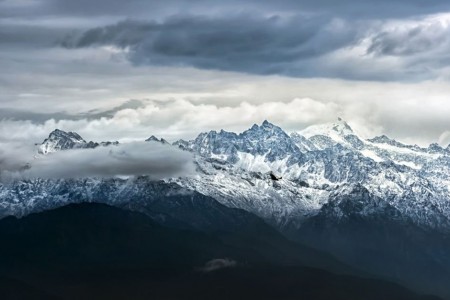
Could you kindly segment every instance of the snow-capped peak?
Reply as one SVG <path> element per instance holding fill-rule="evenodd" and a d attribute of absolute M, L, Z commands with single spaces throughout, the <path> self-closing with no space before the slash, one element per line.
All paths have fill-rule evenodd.
<path fill-rule="evenodd" d="M 76 142 L 85 142 L 85 141 L 78 133 L 74 132 L 68 132 L 58 129 L 56 129 L 49 134 L 49 139 L 68 139 L 72 140 Z"/>
<path fill-rule="evenodd" d="M 287 133 L 285 132 L 279 127 L 265 120 L 259 127 L 256 123 L 249 129 L 239 134 L 240 137 L 247 138 L 257 137 L 258 138 L 265 137 L 263 138 L 280 137 L 288 137 Z"/>
<path fill-rule="evenodd" d="M 310 126 L 303 130 L 299 132 L 300 135 L 306 138 L 311 142 L 312 142 L 317 149 L 323 149 L 331 147 L 337 144 L 347 147 L 359 148 L 362 147 L 362 139 L 357 136 L 349 125 L 342 119 L 338 118 L 336 122 L 327 123 L 320 125 L 316 125 Z"/>
<path fill-rule="evenodd" d="M 261 127 L 268 128 L 276 127 L 275 125 L 266 120 L 264 120 L 261 126 Z"/>
<path fill-rule="evenodd" d="M 311 138 L 312 136 L 319 135 L 324 135 L 334 139 L 340 140 L 344 136 L 349 135 L 353 135 L 355 134 L 351 127 L 342 119 L 338 118 L 336 122 L 322 124 L 320 125 L 313 125 L 308 127 L 300 132 L 301 135 L 307 138 Z"/>
<path fill-rule="evenodd" d="M 92 141 L 86 142 L 78 133 L 74 132 L 66 132 L 60 129 L 56 129 L 50 133 L 48 138 L 44 140 L 42 144 L 38 148 L 38 153 L 43 154 L 47 154 L 59 151 L 61 150 L 76 149 L 95 148 L 99 146 L 105 147 L 118 145 L 120 143 L 118 141 L 94 142 Z"/>
<path fill-rule="evenodd" d="M 445 149 L 442 147 L 437 143 L 434 143 L 430 144 L 428 148 L 428 152 L 433 153 L 438 153 L 445 152 Z"/>
<path fill-rule="evenodd" d="M 42 154 L 46 154 L 54 152 L 61 150 L 76 148 L 84 148 L 88 143 L 78 134 L 74 132 L 66 132 L 60 129 L 56 129 L 50 133 L 48 138 L 44 140 L 44 141 L 39 147 L 38 152 Z"/>
<path fill-rule="evenodd" d="M 371 139 L 368 139 L 369 142 L 376 144 L 385 144 L 394 146 L 399 147 L 405 148 L 408 146 L 406 145 L 401 143 L 385 135 L 380 135 L 382 136 L 378 136 Z"/>

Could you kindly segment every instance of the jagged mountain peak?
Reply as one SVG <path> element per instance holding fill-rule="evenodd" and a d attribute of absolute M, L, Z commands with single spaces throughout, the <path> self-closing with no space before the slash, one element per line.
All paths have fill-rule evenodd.
<path fill-rule="evenodd" d="M 55 129 L 50 133 L 48 138 L 43 141 L 38 148 L 38 153 L 43 154 L 48 154 L 54 152 L 61 151 L 59 150 L 78 149 L 95 148 L 99 146 L 104 146 L 102 147 L 111 146 L 119 145 L 119 141 L 114 141 L 98 142 L 90 141 L 88 142 L 81 137 L 78 133 L 74 132 L 67 132 L 59 129 Z"/>
<path fill-rule="evenodd" d="M 54 129 L 49 135 L 48 139 L 57 139 L 57 138 L 61 139 L 66 138 L 76 140 L 81 142 L 85 142 L 85 141 L 78 133 L 74 132 L 68 132 L 58 129 Z"/>
<path fill-rule="evenodd" d="M 267 120 L 265 120 L 260 124 L 262 125 L 255 124 L 257 123 L 253 124 L 253 125 L 250 129 L 264 128 L 268 128 L 267 129 L 276 127 L 278 128 L 280 128 Z"/>
<path fill-rule="evenodd" d="M 157 142 L 164 144 L 171 144 L 168 141 L 163 138 L 157 138 L 157 137 L 153 135 L 151 136 L 147 139 L 144 141 L 148 142 L 152 141 Z"/>
<path fill-rule="evenodd" d="M 384 135 L 377 136 L 371 139 L 368 139 L 369 142 L 379 144 L 386 144 L 395 146 L 400 147 L 405 147 L 406 145 L 397 141 L 394 139 L 390 138 L 387 136 L 383 134 Z"/>
<path fill-rule="evenodd" d="M 263 127 L 270 128 L 268 127 L 273 127 L 274 125 L 267 120 L 264 120 L 261 126 Z"/>
<path fill-rule="evenodd" d="M 68 132 L 58 129 L 56 129 L 50 133 L 48 138 L 44 140 L 42 144 L 38 147 L 38 152 L 42 154 L 46 154 L 54 152 L 61 150 L 77 148 L 86 148 L 88 144 L 80 135 L 75 132 Z"/>
<path fill-rule="evenodd" d="M 414 151 L 423 152 L 430 152 L 435 151 L 439 152 L 444 149 L 438 149 L 439 145 L 438 144 L 436 148 L 432 143 L 429 148 L 422 148 L 417 145 L 411 145 L 402 143 L 398 141 L 383 134 L 384 135 L 374 137 L 374 138 L 366 140 L 369 142 L 375 144 L 383 144 L 393 146 L 398 148 L 402 148 L 409 149 Z"/>
<path fill-rule="evenodd" d="M 243 159 L 242 154 L 249 154 L 253 156 L 264 156 L 270 161 L 300 152 L 295 144 L 290 138 L 288 134 L 279 127 L 265 120 L 261 125 L 254 124 L 252 127 L 239 134 L 222 130 L 218 132 L 214 130 L 202 133 L 194 140 L 189 142 L 189 149 L 203 156 L 224 160 L 234 163 Z"/>
<path fill-rule="evenodd" d="M 437 143 L 433 143 L 429 145 L 428 150 L 429 152 L 434 153 L 440 153 L 445 151 L 446 150 Z"/>
<path fill-rule="evenodd" d="M 280 127 L 273 124 L 266 120 L 264 120 L 261 125 L 254 124 L 250 129 L 246 130 L 239 135 L 240 137 L 248 136 L 256 134 L 258 135 L 263 134 L 266 136 L 279 135 L 286 137 L 288 137 L 288 134 Z"/>
<path fill-rule="evenodd" d="M 294 141 L 290 137 L 282 128 L 271 123 L 265 120 L 260 126 L 256 125 L 249 129 L 239 134 L 240 144 L 238 148 L 240 151 L 251 154 L 255 156 L 266 156 L 267 161 L 273 161 L 282 159 L 288 156 L 294 156 L 300 152 Z"/>
<path fill-rule="evenodd" d="M 289 135 L 280 127 L 273 124 L 266 120 L 264 120 L 261 125 L 255 124 L 250 128 L 246 130 L 239 134 L 232 132 L 226 131 L 222 129 L 218 132 L 219 131 L 213 130 L 206 132 L 200 133 L 194 141 L 194 143 L 204 142 L 207 140 L 215 139 L 219 139 L 223 140 L 224 139 L 229 141 L 239 139 L 260 138 L 267 138 L 273 136 L 282 136 L 289 139 Z"/>
<path fill-rule="evenodd" d="M 159 142 L 160 140 L 155 136 L 153 135 L 151 136 L 147 139 L 144 141 L 155 141 Z"/>

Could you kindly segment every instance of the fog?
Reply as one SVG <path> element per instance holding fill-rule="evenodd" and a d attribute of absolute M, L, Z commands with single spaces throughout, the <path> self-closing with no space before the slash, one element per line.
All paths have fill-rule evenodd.
<path fill-rule="evenodd" d="M 107 147 L 98 147 L 94 149 L 74 149 L 56 152 L 46 155 L 39 155 L 36 148 L 29 146 L 22 146 L 18 144 L 2 144 L 0 152 L 0 177 L 3 181 L 9 180 L 41 178 L 52 179 L 67 178 L 106 177 L 147 175 L 152 179 L 157 180 L 171 177 L 188 176 L 194 173 L 195 169 L 192 155 L 173 147 L 155 142 L 134 142 Z"/>

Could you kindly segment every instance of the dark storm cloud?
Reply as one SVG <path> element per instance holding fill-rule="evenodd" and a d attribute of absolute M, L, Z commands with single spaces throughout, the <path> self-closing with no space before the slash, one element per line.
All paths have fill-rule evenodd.
<path fill-rule="evenodd" d="M 274 6 L 279 5 L 287 9 L 295 9 L 307 11 L 312 11 L 318 13 L 325 13 L 342 16 L 350 16 L 353 18 L 371 18 L 380 19 L 396 17 L 404 17 L 434 13 L 450 9 L 450 2 L 443 0 L 359 0 L 342 0 L 338 1 L 334 0 L 287 0 L 275 1 L 268 1 Z"/>
<path fill-rule="evenodd" d="M 92 16 L 103 16 L 107 15 L 120 16 L 148 16 L 152 17 L 165 16 L 182 12 L 195 13 L 237 11 L 282 12 L 304 12 L 323 13 L 342 16 L 350 16 L 354 18 L 378 18 L 405 17 L 415 15 L 433 13 L 450 9 L 450 4 L 445 0 L 361 0 L 357 1 L 353 0 L 267 0 L 263 1 L 253 0 L 232 0 L 228 1 L 214 0 L 157 0 L 153 1 L 141 0 L 98 0 L 94 2 L 89 0 L 37 0 L 33 1 L 25 1 L 11 6 L 12 1 L 4 1 L 0 11 L 0 16 L 27 15 L 33 16 L 46 15 Z"/>
<path fill-rule="evenodd" d="M 358 1 L 350 0 L 336 1 L 328 0 L 232 1 L 178 0 L 156 1 L 133 0 L 127 1 L 110 0 L 86 1 L 52 0 L 16 1 L 0 1 L 0 47 L 7 47 L 25 55 L 40 47 L 54 48 L 55 44 L 78 49 L 106 45 L 113 45 L 128 51 L 126 57 L 135 65 L 194 67 L 200 69 L 234 71 L 253 74 L 273 74 L 296 77 L 318 77 L 384 81 L 423 80 L 437 77 L 435 70 L 441 70 L 448 62 L 445 56 L 437 55 L 406 62 L 399 62 L 387 71 L 384 62 L 364 60 L 363 53 L 350 53 L 351 49 L 359 46 L 361 39 L 370 39 L 371 43 L 366 53 L 378 56 L 413 54 L 421 52 L 425 47 L 433 47 L 433 43 L 428 40 L 433 31 L 419 28 L 408 33 L 385 32 L 382 24 L 386 22 L 386 18 L 407 18 L 450 10 L 450 2 L 435 0 Z M 31 68 L 37 68 L 48 61 L 37 61 Z M 349 50 L 346 57 L 337 51 L 344 48 Z M 16 61 L 16 65 L 25 65 L 24 59 Z M 398 66 L 405 67 L 400 72 Z M 125 19 L 129 21 L 116 22 Z"/>
<path fill-rule="evenodd" d="M 411 26 L 398 26 L 386 31 L 383 31 L 377 34 L 371 39 L 371 43 L 368 49 L 368 53 L 372 53 L 377 55 L 410 56 L 426 52 L 439 50 L 442 46 L 446 47 L 445 52 L 448 52 L 450 37 L 450 29 L 447 24 L 443 23 L 439 20 L 430 20 L 427 22 L 421 23 Z M 430 59 L 438 59 L 434 56 L 431 56 Z"/>
<path fill-rule="evenodd" d="M 350 26 L 342 20 L 331 20 L 327 18 L 319 17 L 254 17 L 244 14 L 234 16 L 215 18 L 200 16 L 178 16 L 169 18 L 161 22 L 147 22 L 128 20 L 109 26 L 95 28 L 75 36 L 68 36 L 61 45 L 68 48 L 80 48 L 92 46 L 112 45 L 126 50 L 130 61 L 136 65 L 191 66 L 204 69 L 213 69 L 237 71 L 260 74 L 283 74 L 293 76 L 300 76 L 305 73 L 301 61 L 322 55 L 353 43 L 357 39 L 358 33 L 354 26 Z"/>

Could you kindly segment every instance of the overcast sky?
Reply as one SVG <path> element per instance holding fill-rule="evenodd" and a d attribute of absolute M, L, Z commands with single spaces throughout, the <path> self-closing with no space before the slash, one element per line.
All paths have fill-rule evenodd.
<path fill-rule="evenodd" d="M 55 128 L 76 131 L 87 140 L 142 140 L 154 134 L 172 141 L 181 138 L 192 138 L 202 131 L 213 129 L 240 131 L 266 119 L 290 131 L 300 130 L 312 124 L 328 122 L 342 117 L 363 137 L 386 134 L 402 141 L 424 145 L 437 141 L 443 145 L 450 144 L 450 2 L 446 0 L 231 0 L 227 1 L 181 0 L 147 1 L 143 0 L 0 0 L 0 142 L 40 142 Z"/>

